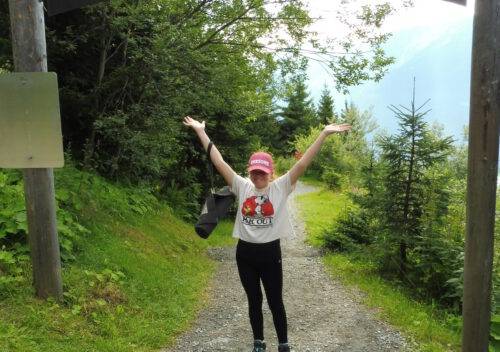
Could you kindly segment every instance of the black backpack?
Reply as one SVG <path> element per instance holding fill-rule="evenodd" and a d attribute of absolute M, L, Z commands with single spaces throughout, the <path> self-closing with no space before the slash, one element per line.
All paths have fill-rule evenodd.
<path fill-rule="evenodd" d="M 210 156 L 210 152 L 213 144 L 210 140 L 207 150 L 208 162 L 209 163 L 208 167 L 211 187 L 207 196 L 197 223 L 195 225 L 195 230 L 198 235 L 204 239 L 208 238 L 217 225 L 218 221 L 226 215 L 227 215 L 229 209 L 234 202 L 235 196 L 227 185 L 217 191 L 214 190 L 213 182 L 214 184 L 212 166 Z"/>

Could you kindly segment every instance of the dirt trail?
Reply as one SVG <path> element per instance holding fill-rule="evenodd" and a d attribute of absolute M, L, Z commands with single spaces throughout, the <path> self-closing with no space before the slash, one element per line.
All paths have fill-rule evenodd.
<path fill-rule="evenodd" d="M 290 207 L 296 237 L 282 242 L 284 277 L 284 297 L 289 329 L 289 341 L 294 352 L 353 352 L 404 351 L 408 350 L 407 343 L 400 333 L 374 317 L 374 312 L 360 304 L 360 293 L 354 290 L 348 289 L 330 277 L 325 271 L 318 250 L 304 243 L 305 236 L 304 225 L 298 214 L 295 196 L 316 189 L 299 183 L 290 202 Z M 210 299 L 209 306 L 201 312 L 192 329 L 180 336 L 174 346 L 161 351 L 163 352 L 186 352 L 243 351 L 250 352 L 253 339 L 247 313 L 248 308 L 244 291 L 239 281 L 235 258 L 235 248 L 213 248 L 209 254 L 220 263 L 209 292 Z M 264 299 L 263 309 L 264 313 L 265 337 L 269 351 L 277 351 L 277 340 L 270 311 Z"/>

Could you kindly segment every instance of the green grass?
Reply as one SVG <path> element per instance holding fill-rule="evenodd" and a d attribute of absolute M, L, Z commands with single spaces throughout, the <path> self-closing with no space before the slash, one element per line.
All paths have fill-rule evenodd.
<path fill-rule="evenodd" d="M 24 281 L 1 292 L 0 307 L 0 351 L 59 351 L 64 352 L 99 351 L 155 351 L 172 343 L 176 335 L 185 330 L 205 303 L 205 291 L 216 265 L 206 254 L 207 246 L 232 244 L 235 240 L 230 237 L 231 223 L 223 222 L 209 240 L 202 240 L 194 233 L 193 226 L 176 218 L 169 207 L 157 202 L 144 191 L 110 184 L 98 177 L 80 172 L 70 167 L 56 172 L 56 182 L 57 192 L 67 192 L 69 208 L 78 204 L 79 211 L 75 212 L 81 223 L 89 229 L 91 233 L 77 243 L 79 248 L 74 261 L 63 264 L 64 301 L 59 303 L 34 299 L 30 271 L 26 272 Z"/>
<path fill-rule="evenodd" d="M 217 226 L 213 232 L 206 241 L 210 247 L 218 247 L 233 246 L 237 244 L 237 239 L 232 237 L 232 232 L 234 224 L 234 219 L 225 219 L 220 221 Z"/>
<path fill-rule="evenodd" d="M 306 184 L 318 187 L 319 188 L 325 188 L 325 187 L 324 183 L 319 180 L 317 176 L 307 174 L 300 177 L 300 181 L 305 183 Z"/>
<path fill-rule="evenodd" d="M 400 288 L 385 281 L 378 275 L 374 266 L 370 262 L 368 258 L 363 258 L 358 255 L 345 253 L 343 254 L 331 253 L 324 256 L 324 264 L 333 277 L 337 278 L 346 285 L 356 287 L 365 293 L 363 300 L 367 306 L 374 308 L 380 318 L 388 322 L 400 330 L 411 340 L 416 342 L 420 351 L 428 352 L 449 351 L 460 351 L 460 333 L 457 328 L 460 324 L 459 317 L 449 315 L 433 306 L 413 300 Z M 333 223 L 341 210 L 350 205 L 346 195 L 322 189 L 321 191 L 302 195 L 299 199 L 308 234 L 308 242 L 319 247 L 322 243 L 321 236 L 322 231 Z"/>
<path fill-rule="evenodd" d="M 330 191 L 323 187 L 320 191 L 297 196 L 299 202 L 304 205 L 301 208 L 301 213 L 305 221 L 306 228 L 308 235 L 308 242 L 314 246 L 321 246 L 322 242 L 321 237 L 324 231 L 328 228 L 333 225 L 338 216 L 350 203 L 346 194 Z"/>

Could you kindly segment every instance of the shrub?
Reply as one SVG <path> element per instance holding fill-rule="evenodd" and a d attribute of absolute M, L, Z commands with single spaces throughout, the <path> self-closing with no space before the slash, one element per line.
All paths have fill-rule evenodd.
<path fill-rule="evenodd" d="M 0 251 L 0 293 L 5 291 L 12 287 L 12 285 L 16 283 L 24 280 L 22 267 L 21 262 L 27 261 L 28 257 L 26 256 L 16 256 L 14 252 L 6 251 L 4 246 Z"/>
<path fill-rule="evenodd" d="M 321 180 L 327 185 L 329 189 L 334 190 L 338 190 L 342 187 L 343 183 L 343 177 L 340 173 L 335 171 L 333 168 L 329 167 L 325 167 L 321 175 Z"/>
<path fill-rule="evenodd" d="M 490 349 L 488 349 L 492 352 L 500 351 L 500 315 L 493 315 L 491 319 L 490 326 Z"/>
<path fill-rule="evenodd" d="M 278 156 L 280 157 L 275 158 L 274 163 L 275 161 L 275 172 L 277 175 L 281 175 L 285 173 L 292 168 L 296 161 L 297 161 L 295 158 L 291 157 L 284 157 Z"/>
<path fill-rule="evenodd" d="M 324 233 L 324 237 L 325 247 L 331 250 L 344 251 L 349 251 L 362 244 L 371 244 L 371 228 L 369 219 L 366 212 L 359 210 L 348 208 L 345 213 L 341 215 L 332 228 Z"/>

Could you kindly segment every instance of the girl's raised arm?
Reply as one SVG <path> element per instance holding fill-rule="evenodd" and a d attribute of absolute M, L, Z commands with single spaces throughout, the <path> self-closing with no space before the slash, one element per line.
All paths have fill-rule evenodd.
<path fill-rule="evenodd" d="M 295 164 L 290 170 L 291 185 L 295 184 L 299 177 L 304 174 L 305 171 L 321 148 L 324 141 L 328 136 L 334 133 L 338 133 L 351 130 L 351 126 L 348 124 L 331 124 L 326 126 L 320 134 L 315 141 L 307 150 L 301 158 Z"/>
<path fill-rule="evenodd" d="M 224 161 L 222 156 L 214 144 L 211 150 L 210 157 L 213 164 L 217 170 L 221 175 L 229 186 L 231 187 L 235 173 L 231 167 Z M 202 144 L 205 151 L 207 150 L 210 140 L 208 136 L 205 131 L 205 121 L 200 122 L 194 119 L 189 116 L 186 116 L 183 121 L 184 125 L 192 128 L 198 136 Z"/>

